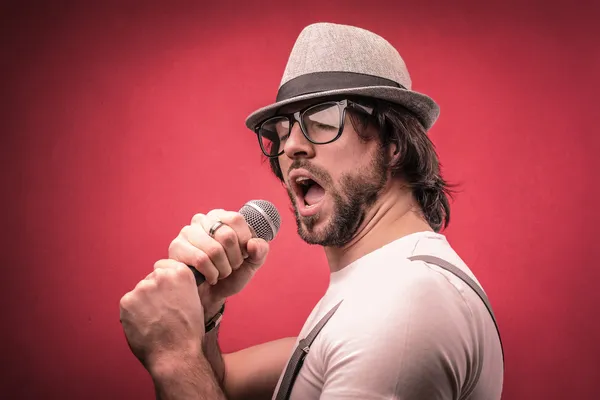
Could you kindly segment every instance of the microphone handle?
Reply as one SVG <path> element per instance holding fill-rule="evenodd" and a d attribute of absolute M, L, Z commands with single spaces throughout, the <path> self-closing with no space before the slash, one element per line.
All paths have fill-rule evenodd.
<path fill-rule="evenodd" d="M 196 268 L 192 267 L 194 266 L 186 265 L 190 268 L 194 275 L 197 287 L 198 286 L 199 286 L 206 280 L 204 275 L 202 275 Z"/>

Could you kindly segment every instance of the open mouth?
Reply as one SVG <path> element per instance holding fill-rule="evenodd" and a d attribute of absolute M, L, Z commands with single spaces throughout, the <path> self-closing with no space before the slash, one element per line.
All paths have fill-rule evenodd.
<path fill-rule="evenodd" d="M 311 207 L 314 206 L 322 200 L 325 194 L 325 190 L 315 181 L 311 178 L 306 176 L 300 176 L 293 180 L 295 193 L 298 198 L 302 204 L 307 207 Z"/>

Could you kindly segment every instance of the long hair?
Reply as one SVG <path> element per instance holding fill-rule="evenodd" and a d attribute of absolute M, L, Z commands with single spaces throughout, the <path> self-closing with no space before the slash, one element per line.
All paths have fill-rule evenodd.
<path fill-rule="evenodd" d="M 453 196 L 452 186 L 442 176 L 440 162 L 434 146 L 425 129 L 416 116 L 402 106 L 372 99 L 358 98 L 352 100 L 362 105 L 374 107 L 374 115 L 367 117 L 348 108 L 350 119 L 357 133 L 365 140 L 370 140 L 374 138 L 366 136 L 367 129 L 372 123 L 376 128 L 384 152 L 391 145 L 395 144 L 400 153 L 395 162 L 389 165 L 393 177 L 399 177 L 410 189 L 425 219 L 434 231 L 438 232 L 448 226 L 450 221 L 450 204 L 449 199 Z M 277 157 L 269 160 L 272 171 L 279 180 L 284 181 Z"/>

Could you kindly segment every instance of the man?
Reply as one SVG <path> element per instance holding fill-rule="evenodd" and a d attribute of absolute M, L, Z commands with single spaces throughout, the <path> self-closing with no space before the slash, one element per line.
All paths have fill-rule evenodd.
<path fill-rule="evenodd" d="M 288 61 L 276 103 L 252 113 L 245 124 L 257 134 L 261 148 L 276 175 L 284 182 L 295 211 L 298 233 L 307 243 L 323 245 L 331 273 L 329 288 L 314 309 L 298 337 L 284 339 L 221 356 L 217 343 L 218 326 L 226 298 L 240 291 L 267 258 L 269 243 L 254 237 L 239 213 L 220 210 L 196 215 L 169 246 L 169 259 L 156 262 L 154 271 L 121 299 L 121 319 L 130 347 L 151 374 L 159 399 L 254 399 L 265 398 L 318 399 L 500 399 L 503 380 L 502 349 L 492 314 L 474 287 L 479 283 L 439 231 L 449 222 L 448 186 L 440 174 L 438 159 L 426 132 L 438 118 L 438 106 L 431 98 L 411 90 L 411 80 L 401 56 L 386 40 L 364 29 L 322 22 L 306 27 L 299 36 Z M 308 353 L 297 375 L 283 373 L 297 344 Z M 331 315 L 308 349 L 305 339 L 324 316 Z M 190 265 L 206 276 L 207 283 L 196 288 Z M 459 272 L 451 273 L 444 264 L 453 264 Z"/>

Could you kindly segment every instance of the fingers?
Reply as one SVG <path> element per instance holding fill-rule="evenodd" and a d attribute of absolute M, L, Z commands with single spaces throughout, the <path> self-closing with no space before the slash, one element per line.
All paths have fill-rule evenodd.
<path fill-rule="evenodd" d="M 231 269 L 230 264 L 226 262 L 226 256 L 213 255 L 215 262 L 211 258 L 207 252 L 197 247 L 202 245 L 198 241 L 190 242 L 189 234 L 184 234 L 182 229 L 182 233 L 173 241 L 169 247 L 169 258 L 179 261 L 195 268 L 203 275 L 208 283 L 212 285 L 216 284 L 221 274 L 229 274 Z M 214 245 L 212 250 L 208 250 L 209 252 L 213 251 L 216 253 L 219 249 Z M 202 234 L 198 232 L 198 237 Z M 225 260 L 225 263 L 219 261 Z M 186 229 L 191 230 L 191 228 Z"/>
<path fill-rule="evenodd" d="M 194 267 L 205 276 L 207 282 L 212 285 L 216 284 L 219 279 L 224 279 L 241 266 L 248 255 L 246 248 L 253 235 L 241 214 L 222 210 L 214 210 L 206 214 L 196 214 L 189 225 L 183 228 L 178 236 L 169 247 L 169 258 L 173 259 Z M 217 220 L 223 223 L 215 230 L 212 238 L 208 233 Z"/>
<path fill-rule="evenodd" d="M 211 239 L 222 247 L 233 270 L 237 269 L 243 262 L 245 255 L 245 251 L 246 243 L 240 243 L 240 241 L 248 242 L 241 231 L 238 235 L 239 228 L 234 225 L 230 225 L 226 222 L 221 220 L 222 224 L 217 227 Z M 211 227 L 213 227 L 218 219 L 207 215 L 205 218 L 200 220 L 200 224 L 206 232 L 210 232 Z"/>
<path fill-rule="evenodd" d="M 263 239 L 257 238 L 252 238 L 247 245 L 248 257 L 246 260 L 246 262 L 255 268 L 258 268 L 263 265 L 266 260 L 269 250 L 269 243 Z"/>
<path fill-rule="evenodd" d="M 157 261 L 154 265 L 154 272 L 150 273 L 146 278 L 154 281 L 160 284 L 164 281 L 170 281 L 174 279 L 186 282 L 196 282 L 192 272 L 186 264 L 177 261 L 173 259 L 164 259 Z"/>
<path fill-rule="evenodd" d="M 204 313 L 192 272 L 185 264 L 171 259 L 165 259 L 155 263 L 153 272 L 122 297 L 119 304 L 121 322 L 131 349 L 147 368 L 146 362 L 154 362 L 158 353 L 162 356 L 168 352 L 179 355 L 191 351 L 187 344 L 191 341 L 200 340 L 204 330 Z M 199 348 L 194 342 L 193 349 Z"/>
<path fill-rule="evenodd" d="M 137 283 L 133 290 L 122 297 L 120 307 L 126 309 L 136 297 L 138 299 L 152 296 L 159 288 L 170 287 L 180 286 L 182 284 L 187 286 L 191 283 L 195 283 L 193 275 L 188 267 L 180 262 L 170 259 L 158 260 L 154 265 L 154 271 L 150 273 L 143 279 Z"/>
<path fill-rule="evenodd" d="M 211 210 L 206 216 L 206 218 L 199 218 L 204 228 L 208 232 L 213 223 L 217 220 L 220 220 L 224 225 L 218 228 L 214 235 L 214 238 L 221 243 L 225 245 L 224 241 L 231 239 L 226 236 L 233 231 L 243 256 L 247 256 L 246 249 L 247 244 L 253 235 L 245 219 L 239 212 L 235 212 L 220 210 Z M 210 227 L 206 225 L 210 223 Z M 232 245 L 234 243 L 226 243 Z M 229 247 L 223 246 L 227 249 Z"/>

